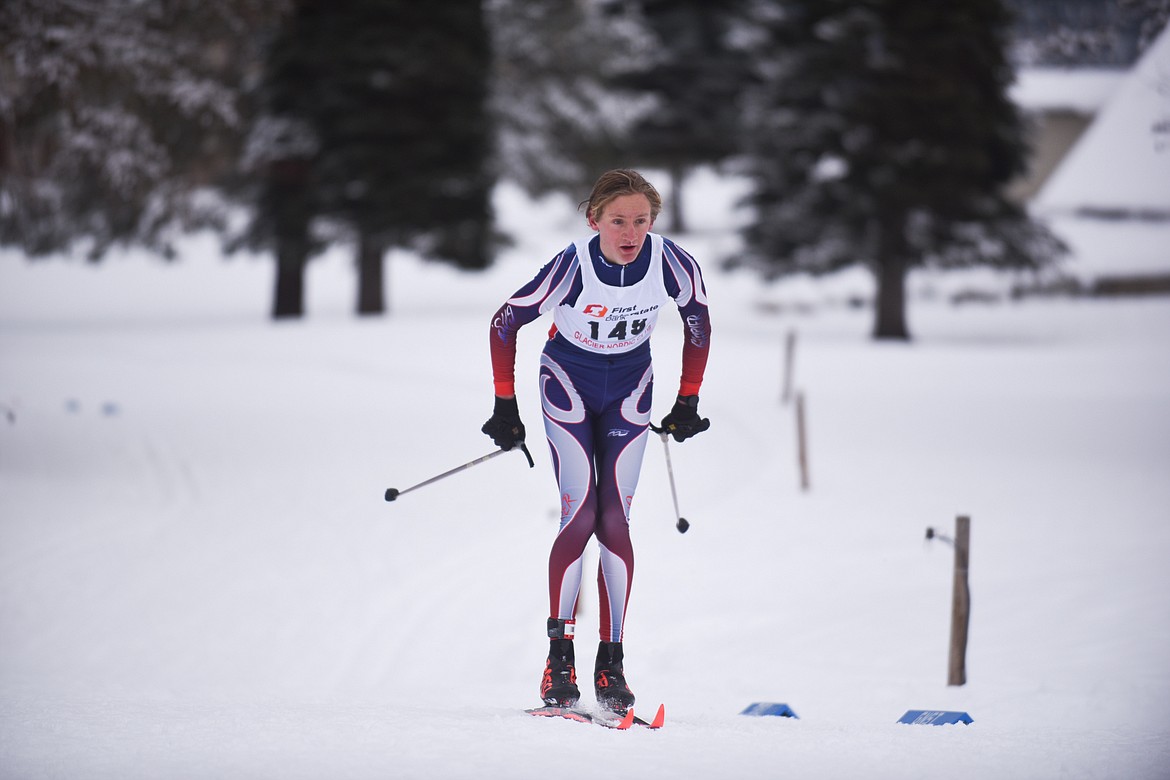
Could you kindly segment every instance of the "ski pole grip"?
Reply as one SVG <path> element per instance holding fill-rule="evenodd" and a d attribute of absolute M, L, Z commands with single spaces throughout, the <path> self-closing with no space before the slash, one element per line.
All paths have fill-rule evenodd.
<path fill-rule="evenodd" d="M 528 461 L 530 468 L 534 468 L 535 464 L 533 459 L 524 441 L 522 440 L 516 443 L 526 457 Z"/>

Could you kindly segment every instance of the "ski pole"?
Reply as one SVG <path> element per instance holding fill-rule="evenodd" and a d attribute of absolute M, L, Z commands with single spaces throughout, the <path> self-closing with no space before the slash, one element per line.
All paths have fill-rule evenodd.
<path fill-rule="evenodd" d="M 394 488 L 388 488 L 385 492 L 385 501 L 390 502 L 395 501 L 399 496 L 433 483 L 487 461 L 510 450 L 499 449 L 430 478 L 408 488 L 401 490 Z M 530 468 L 535 465 L 531 455 L 523 441 L 519 441 L 515 444 L 525 455 L 529 463 Z"/>
<path fill-rule="evenodd" d="M 689 528 L 689 523 L 686 519 L 682 517 L 679 511 L 677 494 L 668 444 L 669 436 L 666 430 L 657 428 L 651 425 L 651 429 L 658 433 L 663 443 L 669 481 L 675 512 L 677 518 L 676 528 L 681 533 L 685 533 Z"/>

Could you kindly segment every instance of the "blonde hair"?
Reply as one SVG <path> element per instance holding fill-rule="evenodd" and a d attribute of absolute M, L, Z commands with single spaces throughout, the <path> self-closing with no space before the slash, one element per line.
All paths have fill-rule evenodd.
<path fill-rule="evenodd" d="M 645 196 L 650 204 L 652 221 L 656 219 L 662 208 L 662 199 L 657 190 L 638 172 L 632 169 L 613 169 L 602 174 L 595 183 L 588 199 L 580 203 L 579 207 L 585 210 L 586 218 L 598 218 L 603 212 L 606 206 L 618 197 L 640 194 Z"/>

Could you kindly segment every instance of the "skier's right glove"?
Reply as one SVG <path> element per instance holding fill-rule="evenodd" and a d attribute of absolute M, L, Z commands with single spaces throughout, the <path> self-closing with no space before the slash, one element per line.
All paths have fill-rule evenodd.
<path fill-rule="evenodd" d="M 489 420 L 482 426 L 481 431 L 490 437 L 498 447 L 506 451 L 510 450 L 519 443 L 523 443 L 525 438 L 525 428 L 520 418 L 516 398 L 503 398 L 496 396 L 493 413 Z"/>
<path fill-rule="evenodd" d="M 708 429 L 710 425 L 709 419 L 699 417 L 697 412 L 698 396 L 678 396 L 675 404 L 671 411 L 663 418 L 660 428 L 654 430 L 660 433 L 664 432 L 673 436 L 676 442 L 680 442 Z"/>

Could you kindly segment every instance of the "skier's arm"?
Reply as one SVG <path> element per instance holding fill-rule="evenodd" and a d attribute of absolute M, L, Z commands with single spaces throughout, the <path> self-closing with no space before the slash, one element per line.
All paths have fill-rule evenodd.
<path fill-rule="evenodd" d="M 542 268 L 532 280 L 514 293 L 492 316 L 490 331 L 490 351 L 495 395 L 500 398 L 512 398 L 515 394 L 515 369 L 517 334 L 520 328 L 531 322 L 560 302 L 571 283 L 576 266 L 575 248 L 570 246 Z"/>
<path fill-rule="evenodd" d="M 674 298 L 684 325 L 684 337 L 679 394 L 670 412 L 663 419 L 659 431 L 671 435 L 679 442 L 710 428 L 710 420 L 698 416 L 698 395 L 702 384 L 709 351 L 711 329 L 705 288 L 699 267 L 692 257 L 668 239 L 664 241 L 664 279 L 668 293 Z"/>
<path fill-rule="evenodd" d="M 683 322 L 684 336 L 679 393 L 680 397 L 698 396 L 702 384 L 709 352 L 711 329 L 706 293 L 700 268 L 693 258 L 671 241 L 664 240 L 664 272 L 667 291 L 674 298 Z"/>
<path fill-rule="evenodd" d="M 679 396 L 698 396 L 702 384 L 709 353 L 710 331 L 710 323 L 706 306 L 693 305 L 679 310 L 684 322 L 685 336 L 682 351 L 682 366 L 679 392 Z"/>
<path fill-rule="evenodd" d="M 544 266 L 532 280 L 521 288 L 502 305 L 493 316 L 490 331 L 490 351 L 495 396 L 493 414 L 480 430 L 506 451 L 525 440 L 525 428 L 520 418 L 515 393 L 515 369 L 517 334 L 520 328 L 529 323 L 563 299 L 574 275 L 575 263 L 575 249 L 570 247 Z"/>

